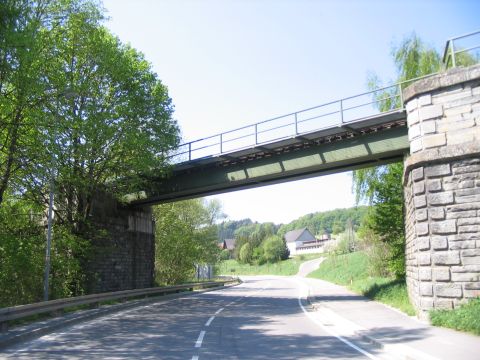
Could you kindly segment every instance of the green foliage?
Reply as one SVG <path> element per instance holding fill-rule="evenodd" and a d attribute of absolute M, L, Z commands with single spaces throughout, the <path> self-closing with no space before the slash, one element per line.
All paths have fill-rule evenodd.
<path fill-rule="evenodd" d="M 238 260 L 242 263 L 247 264 L 251 264 L 253 259 L 253 246 L 248 242 L 244 244 L 243 244 L 240 249 L 239 256 Z"/>
<path fill-rule="evenodd" d="M 75 296 L 85 295 L 87 276 L 85 265 L 89 258 L 92 249 L 91 242 L 80 235 L 76 235 L 68 226 L 59 224 L 54 226 L 53 231 L 51 254 L 51 264 L 50 273 L 51 277 L 50 286 L 50 299 L 63 298 Z"/>
<path fill-rule="evenodd" d="M 480 298 L 470 299 L 469 302 L 453 310 L 434 310 L 430 311 L 430 318 L 432 325 L 451 328 L 462 331 L 470 332 L 477 335 L 480 335 Z"/>
<path fill-rule="evenodd" d="M 43 278 L 45 262 L 45 250 L 46 240 L 44 224 L 44 218 L 38 206 L 30 202 L 14 200 L 7 197 L 0 209 L 0 284 L 0 307 L 16 305 L 40 301 L 43 297 Z M 88 253 L 90 249 L 89 242 L 79 236 L 72 235 L 72 231 L 66 227 L 57 224 L 54 228 L 51 248 L 50 295 L 52 299 L 84 294 L 86 277 L 83 263 L 88 257 Z"/>
<path fill-rule="evenodd" d="M 406 285 L 404 279 L 397 279 L 389 277 L 373 277 L 368 275 L 369 264 L 369 260 L 367 256 L 364 252 L 354 252 L 349 254 L 339 255 L 333 255 L 327 258 L 323 261 L 318 269 L 308 275 L 310 277 L 323 279 L 341 285 L 349 287 L 352 290 L 374 300 L 388 304 L 397 308 L 411 315 L 415 313 L 409 301 Z"/>
<path fill-rule="evenodd" d="M 55 178 L 55 220 L 52 245 L 51 284 L 54 298 L 84 293 L 85 272 L 91 247 L 91 240 L 97 232 L 89 224 L 93 196 L 100 191 L 120 199 L 126 194 L 146 189 L 153 178 L 168 171 L 166 155 L 179 141 L 178 125 L 172 118 L 173 106 L 167 91 L 142 54 L 129 46 L 123 44 L 103 26 L 104 15 L 98 0 L 2 0 L 0 6 L 0 206 L 2 227 L 0 268 L 1 286 L 0 302 L 11 304 L 38 300 L 43 269 L 45 232 L 38 219 L 32 220 L 25 209 L 29 207 L 32 213 L 43 212 L 47 205 L 50 179 Z M 192 234 L 202 239 L 214 236 L 214 229 L 205 227 Z M 11 209 L 22 214 L 18 219 L 9 216 Z M 213 258 L 213 252 L 204 252 L 203 258 Z M 212 213 L 219 207 L 212 203 Z M 7 199 L 14 193 L 17 200 Z"/>
<path fill-rule="evenodd" d="M 391 53 L 397 70 L 398 77 L 398 81 L 404 81 L 437 72 L 441 69 L 441 56 L 435 49 L 427 45 L 414 33 L 406 37 L 398 46 L 394 46 Z"/>
<path fill-rule="evenodd" d="M 219 261 L 224 261 L 230 259 L 231 255 L 231 254 L 230 250 L 226 249 L 225 249 L 221 251 L 219 257 Z"/>
<path fill-rule="evenodd" d="M 231 239 L 235 238 L 235 231 L 239 228 L 245 226 L 247 226 L 253 224 L 252 220 L 250 219 L 241 219 L 243 220 L 233 221 L 229 221 L 223 222 L 217 225 L 218 227 L 218 236 L 220 240 L 221 241 L 227 239 Z"/>
<path fill-rule="evenodd" d="M 329 211 L 321 212 L 305 215 L 287 224 L 281 226 L 278 231 L 278 235 L 282 237 L 289 231 L 301 228 L 308 228 L 311 233 L 320 236 L 326 233 L 331 234 L 337 234 L 342 232 L 345 230 L 345 226 L 348 220 L 352 222 L 354 229 L 358 228 L 367 211 L 367 207 L 363 206 L 346 209 L 337 209 Z"/>
<path fill-rule="evenodd" d="M 404 227 L 404 208 L 402 179 L 403 173 L 403 163 L 397 163 L 388 165 L 353 171 L 354 190 L 357 201 L 366 200 L 373 205 L 373 209 L 369 213 L 365 223 L 376 235 L 369 238 L 379 240 L 386 246 L 379 245 L 378 241 L 370 241 L 369 245 L 377 247 L 371 252 L 384 255 L 384 262 L 393 276 L 400 277 L 405 277 L 405 261 L 404 248 L 405 244 Z M 398 73 L 398 82 L 411 79 L 438 71 L 441 67 L 440 55 L 433 49 L 424 44 L 414 33 L 413 34 L 403 40 L 399 46 L 393 48 L 392 54 Z M 398 107 L 400 97 L 396 97 L 392 100 L 384 100 L 398 94 L 379 91 L 373 95 L 380 111 L 387 111 Z M 369 74 L 369 88 L 373 89 L 383 86 L 375 74 Z M 374 268 L 379 268 L 379 264 L 375 264 Z M 380 259 L 375 256 L 374 261 Z M 394 88 L 393 92 L 399 90 Z"/>
<path fill-rule="evenodd" d="M 264 240 L 262 245 L 263 249 L 263 258 L 266 262 L 271 263 L 277 262 L 281 260 L 286 260 L 289 256 L 289 251 L 286 245 L 285 240 L 278 236 L 274 235 Z"/>
<path fill-rule="evenodd" d="M 357 233 L 361 247 L 369 259 L 368 264 L 368 273 L 372 276 L 388 277 L 391 273 L 391 272 L 387 266 L 385 266 L 386 259 L 391 256 L 391 252 L 389 243 L 381 240 L 379 235 L 372 230 L 372 225 L 368 224 L 368 221 L 372 221 L 373 217 L 367 217 L 363 225 L 359 229 Z"/>
<path fill-rule="evenodd" d="M 176 284 L 190 279 L 193 275 L 196 263 L 206 263 L 213 264 L 217 261 L 220 251 L 218 247 L 217 230 L 213 223 L 216 219 L 212 211 L 213 207 L 201 199 L 195 199 L 159 205 L 154 207 L 154 214 L 156 223 L 155 274 L 157 284 Z"/>

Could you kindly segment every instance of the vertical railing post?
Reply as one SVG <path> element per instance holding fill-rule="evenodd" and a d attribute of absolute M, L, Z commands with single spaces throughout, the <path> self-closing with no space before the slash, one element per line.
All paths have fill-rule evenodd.
<path fill-rule="evenodd" d="M 456 65 L 455 52 L 454 45 L 454 41 L 455 40 L 451 39 L 450 44 L 451 53 L 452 61 L 452 65 L 455 69 Z"/>
<path fill-rule="evenodd" d="M 258 124 L 253 125 L 255 126 L 255 145 L 258 145 Z"/>
<path fill-rule="evenodd" d="M 224 153 L 223 152 L 223 134 L 220 134 L 220 154 Z"/>
<path fill-rule="evenodd" d="M 294 114 L 295 122 L 295 136 L 299 135 L 298 134 L 298 122 L 297 113 Z"/>
<path fill-rule="evenodd" d="M 189 147 L 189 152 L 188 150 L 189 156 L 189 160 L 190 162 L 192 158 L 191 155 L 191 144 L 193 143 L 190 142 L 188 143 Z"/>
<path fill-rule="evenodd" d="M 343 109 L 343 100 L 340 100 L 340 116 L 341 124 L 342 126 L 344 122 Z"/>
<path fill-rule="evenodd" d="M 402 86 L 401 88 L 402 83 L 399 83 L 398 86 L 399 90 L 400 104 L 400 109 L 403 109 L 404 107 L 403 99 Z"/>

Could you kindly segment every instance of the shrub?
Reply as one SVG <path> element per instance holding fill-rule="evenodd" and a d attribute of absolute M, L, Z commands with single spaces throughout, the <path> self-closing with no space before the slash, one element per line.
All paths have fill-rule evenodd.
<path fill-rule="evenodd" d="M 249 242 L 242 245 L 242 246 L 239 253 L 239 261 L 246 264 L 248 263 L 249 265 L 252 261 L 253 257 L 253 249 Z"/>
<path fill-rule="evenodd" d="M 285 240 L 278 236 L 274 235 L 269 237 L 264 241 L 263 246 L 263 256 L 266 262 L 270 262 L 271 263 L 286 259 L 287 259 L 289 255 L 289 251 L 286 245 Z"/>

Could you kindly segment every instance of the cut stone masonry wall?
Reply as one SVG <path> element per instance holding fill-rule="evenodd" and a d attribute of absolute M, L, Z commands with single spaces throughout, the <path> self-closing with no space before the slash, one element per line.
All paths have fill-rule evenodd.
<path fill-rule="evenodd" d="M 480 65 L 467 68 L 460 68 L 417 82 L 404 91 L 409 131 L 410 155 L 405 161 L 404 191 L 406 208 L 406 256 L 407 286 L 411 300 L 421 316 L 425 316 L 429 309 L 448 309 L 457 306 L 470 298 L 480 296 Z"/>
<path fill-rule="evenodd" d="M 150 207 L 132 209 L 123 206 L 113 199 L 109 198 L 103 194 L 98 194 L 93 205 L 92 216 L 99 229 L 99 234 L 97 238 L 93 239 L 94 253 L 88 268 L 89 276 L 89 293 L 107 292 L 139 288 L 145 288 L 153 286 L 154 266 L 154 223 Z"/>

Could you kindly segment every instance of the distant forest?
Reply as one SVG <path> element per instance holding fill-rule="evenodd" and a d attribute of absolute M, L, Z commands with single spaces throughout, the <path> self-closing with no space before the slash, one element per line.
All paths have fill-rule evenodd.
<path fill-rule="evenodd" d="M 282 224 L 278 225 L 271 223 L 263 223 L 253 222 L 250 218 L 236 221 L 227 221 L 217 225 L 218 229 L 218 237 L 220 242 L 226 239 L 233 238 L 237 238 L 241 236 L 248 236 L 253 233 L 261 231 L 268 231 L 283 237 L 286 232 L 301 228 L 308 228 L 311 233 L 319 236 L 325 234 L 337 234 L 345 231 L 346 223 L 350 221 L 355 230 L 359 227 L 369 208 L 368 206 L 362 206 L 345 209 L 338 209 L 322 212 L 318 212 L 305 215 L 287 224 Z"/>

